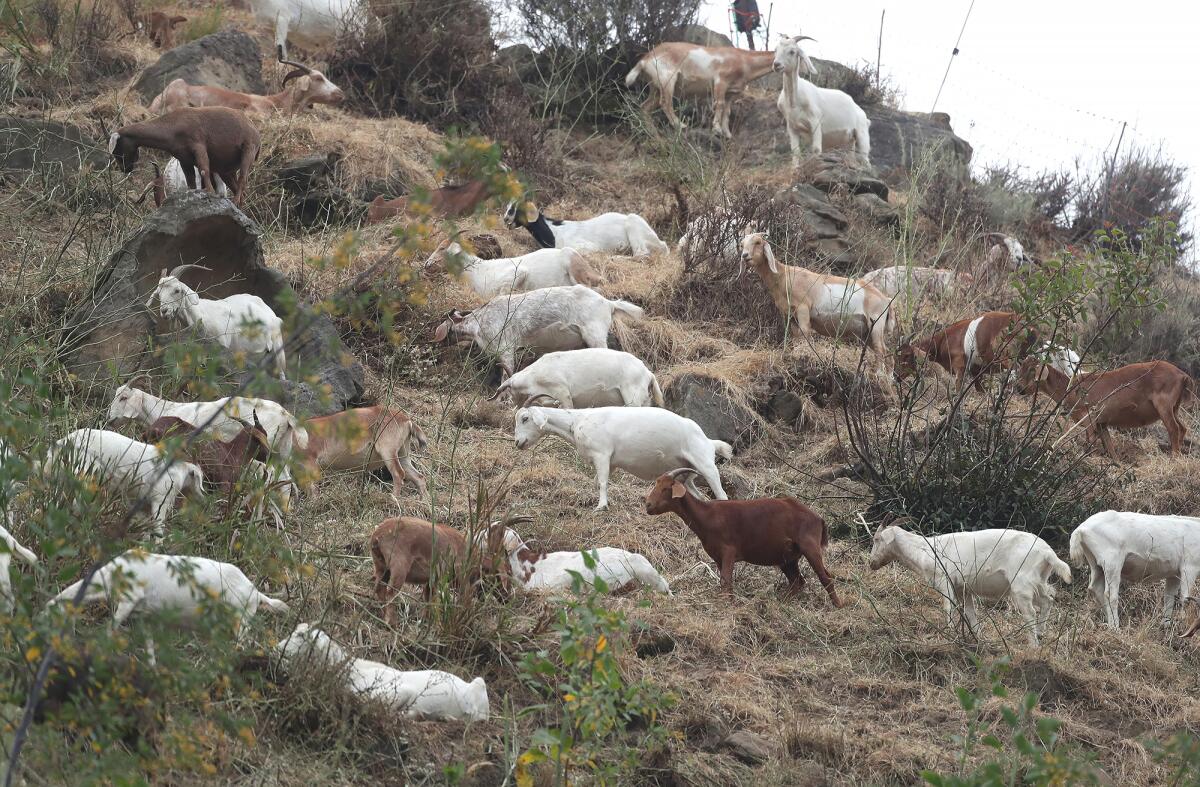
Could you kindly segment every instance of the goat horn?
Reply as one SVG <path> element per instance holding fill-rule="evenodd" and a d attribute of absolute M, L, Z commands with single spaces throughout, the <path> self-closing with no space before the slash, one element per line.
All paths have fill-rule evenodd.
<path fill-rule="evenodd" d="M 667 473 L 668 476 L 673 479 L 677 479 L 680 475 L 691 474 L 698 476 L 700 474 L 694 468 L 687 467 L 675 469 Z"/>
<path fill-rule="evenodd" d="M 539 401 L 544 399 L 558 403 L 558 400 L 548 394 L 542 393 L 541 393 L 528 396 L 521 406 L 523 408 L 528 407 Z"/>
<path fill-rule="evenodd" d="M 206 266 L 195 264 L 183 264 L 176 267 L 170 271 L 169 276 L 174 277 L 178 277 L 183 272 L 189 269 L 194 268 L 207 271 L 211 271 L 212 269 Z"/>
<path fill-rule="evenodd" d="M 804 35 L 800 35 L 793 40 L 797 41 L 806 40 L 811 40 L 815 41 L 818 40 L 812 37 Z"/>
<path fill-rule="evenodd" d="M 311 74 L 311 69 L 301 67 L 292 71 L 285 76 L 282 81 L 282 86 L 286 86 L 290 80 L 297 77 L 306 76 Z"/>
<path fill-rule="evenodd" d="M 124 383 L 124 387 L 132 387 L 135 383 L 144 378 L 148 384 L 152 381 L 149 374 L 144 372 L 138 372 Z"/>

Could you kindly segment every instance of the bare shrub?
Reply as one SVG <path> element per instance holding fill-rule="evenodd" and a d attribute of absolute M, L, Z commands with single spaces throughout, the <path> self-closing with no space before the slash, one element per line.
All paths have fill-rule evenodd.
<path fill-rule="evenodd" d="M 597 54 L 613 47 L 630 44 L 645 51 L 666 38 L 666 34 L 695 21 L 700 4 L 698 0 L 561 0 L 518 0 L 516 8 L 523 21 L 523 32 L 539 49 L 566 48 L 582 53 Z"/>

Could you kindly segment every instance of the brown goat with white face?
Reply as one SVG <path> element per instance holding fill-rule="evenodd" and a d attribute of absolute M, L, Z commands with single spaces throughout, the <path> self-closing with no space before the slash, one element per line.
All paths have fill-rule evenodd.
<path fill-rule="evenodd" d="M 801 557 L 810 564 L 836 608 L 843 605 L 833 585 L 833 578 L 824 565 L 824 549 L 828 542 L 828 527 L 822 518 L 799 501 L 792 498 L 705 501 L 693 496 L 679 478 L 696 471 L 682 468 L 660 476 L 646 498 L 646 512 L 653 515 L 675 512 L 699 538 L 705 550 L 719 567 L 723 592 L 733 594 L 733 571 L 735 563 L 744 562 L 762 566 L 777 566 L 789 581 L 789 594 L 799 593 L 804 583 L 798 564 Z"/>
<path fill-rule="evenodd" d="M 374 567 L 374 587 L 376 598 L 384 604 L 387 622 L 395 624 L 395 598 L 404 584 L 420 585 L 427 601 L 434 587 L 443 577 L 458 588 L 460 595 L 481 578 L 483 567 L 501 574 L 504 564 L 498 556 L 503 543 L 504 527 L 492 527 L 472 543 L 459 530 L 415 517 L 397 517 L 384 520 L 371 535 L 369 545 Z"/>
<path fill-rule="evenodd" d="M 1127 365 L 1111 371 L 1079 374 L 1070 380 L 1063 372 L 1035 358 L 1027 358 L 1022 365 L 1017 387 L 1024 393 L 1045 392 L 1061 404 L 1073 422 L 1085 425 L 1089 439 L 1099 436 L 1108 455 L 1116 462 L 1119 458 L 1108 429 L 1122 430 L 1148 426 L 1161 419 L 1169 435 L 1171 454 L 1180 454 L 1188 431 L 1178 417 L 1178 408 L 1195 397 L 1195 383 L 1189 375 L 1166 361 L 1154 361 Z"/>

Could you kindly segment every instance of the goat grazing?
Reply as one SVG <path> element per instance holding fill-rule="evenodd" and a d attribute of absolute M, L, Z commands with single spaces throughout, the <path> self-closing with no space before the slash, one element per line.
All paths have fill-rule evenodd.
<path fill-rule="evenodd" d="M 869 568 L 878 570 L 895 561 L 920 576 L 942 596 L 948 623 L 953 626 L 955 607 L 959 609 L 972 634 L 978 639 L 980 632 L 974 602 L 976 597 L 996 600 L 1009 599 L 1026 625 L 1030 642 L 1036 648 L 1047 623 L 1055 592 L 1049 580 L 1053 574 L 1067 584 L 1071 583 L 1071 570 L 1044 540 L 1030 533 L 1009 529 L 989 529 L 927 537 L 908 532 L 895 524 L 878 528 L 874 535 Z"/>
<path fill-rule="evenodd" d="M 803 337 L 813 332 L 836 338 L 847 332 L 865 341 L 884 364 L 886 335 L 894 327 L 894 318 L 888 297 L 866 281 L 816 273 L 802 267 L 777 263 L 766 233 L 750 232 L 742 241 L 740 278 L 750 266 L 762 281 L 777 306 L 784 314 L 794 317 L 797 331 Z"/>
<path fill-rule="evenodd" d="M 668 42 L 660 44 L 643 56 L 625 78 L 626 87 L 632 88 L 643 75 L 650 84 L 650 95 L 642 105 L 642 111 L 648 115 L 657 105 L 676 129 L 685 127 L 673 109 L 673 99 L 677 91 L 680 96 L 701 96 L 711 94 L 713 103 L 713 131 L 728 138 L 733 136 L 729 126 L 730 108 L 734 100 L 742 94 L 749 83 L 771 72 L 774 65 L 774 54 L 768 51 L 760 52 L 729 47 L 711 47 L 681 42 Z"/>
<path fill-rule="evenodd" d="M 1200 572 L 1200 519 L 1180 516 L 1165 516 L 1109 510 L 1092 515 L 1072 531 L 1069 544 L 1070 560 L 1077 565 L 1087 564 L 1090 571 L 1089 594 L 1103 611 L 1108 625 L 1114 629 L 1120 626 L 1118 610 L 1120 586 L 1123 579 L 1135 583 L 1165 581 L 1161 625 L 1170 627 L 1176 602 L 1191 597 L 1191 588 Z M 1192 626 L 1186 636 L 1193 634 L 1197 626 Z"/>
<path fill-rule="evenodd" d="M 161 11 L 151 11 L 136 18 L 136 27 L 138 31 L 145 33 L 157 49 L 170 49 L 175 46 L 174 35 L 175 26 L 189 20 L 184 16 L 169 16 Z"/>
<path fill-rule="evenodd" d="M 1143 427 L 1161 420 L 1169 436 L 1171 454 L 1178 455 L 1184 446 L 1187 429 L 1178 416 L 1179 408 L 1195 397 L 1195 383 L 1189 375 L 1166 361 L 1153 361 L 1127 365 L 1111 371 L 1076 374 L 1072 379 L 1056 367 L 1031 356 L 1022 363 L 1017 389 L 1026 395 L 1043 391 L 1058 402 L 1076 426 L 1084 424 L 1089 439 L 1099 436 L 1106 452 L 1115 462 L 1120 460 L 1109 433 L 1109 428 L 1121 430 Z"/>
<path fill-rule="evenodd" d="M 520 294 L 498 296 L 473 312 L 453 311 L 435 331 L 434 341 L 443 341 L 450 332 L 473 341 L 480 350 L 497 358 L 506 379 L 514 373 L 517 349 L 524 348 L 540 353 L 581 348 L 607 348 L 609 332 L 616 312 L 638 321 L 645 315 L 640 307 L 622 300 L 610 300 L 581 284 L 568 287 L 551 287 Z"/>
<path fill-rule="evenodd" d="M 668 583 L 644 556 L 611 546 L 584 550 L 590 557 L 593 565 L 589 568 L 581 551 L 566 551 L 547 553 L 533 551 L 512 528 L 504 528 L 502 546 L 507 554 L 512 575 L 517 585 L 526 592 L 563 593 L 572 591 L 575 573 L 579 575 L 585 584 L 594 585 L 598 576 L 612 593 L 637 583 L 667 595 L 671 594 Z"/>
<path fill-rule="evenodd" d="M 983 392 L 982 376 L 987 373 L 1010 368 L 1017 359 L 1025 356 L 1035 344 L 1036 336 L 1030 331 L 1021 331 L 1018 315 L 1012 312 L 987 312 L 980 316 L 958 321 L 934 333 L 927 338 L 910 342 L 901 347 L 896 367 L 897 373 L 902 379 L 916 371 L 918 354 L 930 359 L 954 375 L 957 387 L 961 389 L 968 375 L 977 390 Z"/>
<path fill-rule="evenodd" d="M 833 578 L 824 565 L 824 550 L 828 543 L 828 526 L 821 517 L 799 501 L 792 498 L 779 498 L 744 500 L 702 500 L 690 482 L 696 471 L 688 467 L 680 467 L 656 477 L 654 485 L 645 498 L 646 512 L 652 516 L 675 512 L 699 539 L 707 554 L 714 560 L 720 573 L 722 592 L 732 596 L 734 565 L 739 562 L 779 567 L 789 582 L 789 593 L 799 593 L 805 583 L 798 566 L 801 556 L 809 563 L 836 608 L 844 605 L 833 586 Z"/>
<path fill-rule="evenodd" d="M 645 219 L 639 215 L 610 212 L 584 220 L 576 221 L 549 219 L 531 202 L 520 203 L 512 202 L 506 208 L 505 221 L 510 228 L 524 227 L 542 248 L 572 248 L 586 252 L 601 252 L 617 254 L 631 254 L 637 258 L 657 253 L 663 254 L 669 252 L 669 246 L 660 239 Z"/>
<path fill-rule="evenodd" d="M 550 353 L 545 355 L 504 381 L 490 400 L 508 393 L 517 403 L 544 394 L 555 399 L 561 407 L 569 409 L 608 406 L 642 407 L 649 406 L 662 407 L 664 402 L 662 389 L 654 375 L 641 360 L 629 353 L 598 347 Z"/>
<path fill-rule="evenodd" d="M 115 432 L 93 429 L 78 429 L 59 440 L 49 449 L 44 466 L 49 468 L 64 455 L 75 473 L 95 473 L 114 493 L 127 491 L 136 498 L 147 497 L 156 539 L 162 540 L 163 526 L 180 493 L 197 498 L 203 498 L 203 474 L 199 467 L 191 462 L 173 461 L 155 446 L 133 440 Z"/>
<path fill-rule="evenodd" d="M 382 706 L 407 718 L 442 720 L 487 721 L 490 709 L 485 681 L 481 676 L 467 682 L 449 673 L 436 670 L 401 671 L 381 663 L 348 656 L 342 648 L 320 629 L 311 624 L 301 623 L 275 647 L 281 666 L 292 675 L 307 669 L 331 670 L 338 678 L 347 695 Z"/>
<path fill-rule="evenodd" d="M 432 214 L 444 218 L 463 218 L 474 214 L 479 207 L 491 197 L 490 185 L 485 181 L 476 179 L 457 185 L 445 186 L 429 191 L 427 199 L 419 202 L 424 205 L 428 205 Z M 377 195 L 367 208 L 367 224 L 375 224 L 403 214 L 414 215 L 410 210 L 411 195 L 388 200 L 382 195 Z"/>
<path fill-rule="evenodd" d="M 479 540 L 489 542 L 472 544 L 459 530 L 415 517 L 396 517 L 383 520 L 368 540 L 374 568 L 374 589 L 376 597 L 385 608 L 385 618 L 390 623 L 395 624 L 396 606 L 395 598 L 405 583 L 420 586 L 426 599 L 430 598 L 434 588 L 443 580 L 448 581 L 462 593 L 481 577 L 481 568 L 498 550 L 502 532 L 482 533 Z M 486 555 L 476 550 L 472 561 L 472 548 L 487 551 Z"/>
<path fill-rule="evenodd" d="M 135 419 L 147 425 L 166 415 L 176 417 L 195 428 L 208 424 L 206 430 L 227 441 L 241 433 L 247 423 L 259 423 L 267 435 L 272 451 L 286 459 L 296 450 L 304 450 L 308 444 L 308 434 L 295 417 L 279 404 L 266 399 L 242 397 L 226 397 L 215 401 L 182 403 L 160 398 L 133 386 L 143 375 L 138 374 L 117 389 L 106 415 L 110 423 L 123 419 Z"/>
<path fill-rule="evenodd" d="M 337 105 L 345 99 L 344 92 L 320 71 L 296 62 L 280 61 L 294 68 L 283 79 L 281 92 L 269 95 L 248 94 L 214 86 L 190 85 L 182 79 L 175 79 L 151 102 L 150 112 L 161 113 L 188 107 L 225 107 L 266 116 L 275 113 L 295 114 L 318 104 Z M 296 82 L 289 87 L 288 83 L 294 78 Z"/>
<path fill-rule="evenodd" d="M 275 372 L 282 380 L 286 380 L 286 365 L 282 321 L 259 296 L 240 293 L 216 300 L 202 298 L 178 277 L 189 268 L 211 270 L 203 265 L 183 264 L 168 272 L 164 268 L 161 277 L 146 303 L 148 309 L 157 299 L 160 315 L 169 320 L 176 320 L 189 327 L 196 328 L 201 334 L 233 352 L 271 354 Z"/>
<path fill-rule="evenodd" d="M 369 472 L 385 467 L 391 476 L 393 485 L 392 497 L 399 506 L 404 480 L 411 479 L 423 499 L 427 494 L 425 480 L 412 464 L 410 452 L 424 450 L 427 445 L 426 436 L 418 425 L 402 410 L 380 406 L 353 409 L 307 420 L 305 425 L 308 436 L 307 446 L 299 452 L 303 462 L 324 470 Z"/>
<path fill-rule="evenodd" d="M 239 568 L 231 564 L 200 557 L 154 554 L 139 550 L 130 550 L 115 558 L 97 571 L 89 583 L 81 601 L 85 604 L 107 599 L 113 615 L 111 625 L 115 629 L 136 611 L 140 613 L 173 612 L 185 619 L 197 619 L 211 602 L 218 601 L 234 613 L 239 640 L 246 635 L 245 624 L 254 617 L 260 605 L 275 613 L 288 613 L 287 603 L 262 594 Z M 83 584 L 82 580 L 68 587 L 48 602 L 48 608 L 74 599 Z"/>
<path fill-rule="evenodd" d="M 808 36 L 782 37 L 774 54 L 773 69 L 782 74 L 783 84 L 777 105 L 784 117 L 791 147 L 794 166 L 799 167 L 801 142 L 806 142 L 813 154 L 821 154 L 826 147 L 844 147 L 853 150 L 865 166 L 870 164 L 870 122 L 865 113 L 848 94 L 839 90 L 817 87 L 801 76 L 801 67 L 810 75 L 815 73 L 815 68 L 802 49 L 799 42 Z"/>
<path fill-rule="evenodd" d="M 709 439 L 696 422 L 664 409 L 647 407 L 603 407 L 587 409 L 560 409 L 537 406 L 528 401 L 515 414 L 514 436 L 516 447 L 521 450 L 531 447 L 547 434 L 555 435 L 572 444 L 594 467 L 599 491 L 597 511 L 606 509 L 608 504 L 608 481 L 611 468 L 622 469 L 643 480 L 652 480 L 674 468 L 691 467 L 708 485 L 717 499 L 726 499 L 716 464 L 716 458 L 732 459 L 732 446 L 722 441 Z M 690 477 L 684 481 L 696 496 L 701 496 Z"/>
<path fill-rule="evenodd" d="M 864 274 L 860 279 L 874 286 L 882 293 L 887 296 L 911 297 L 915 299 L 928 295 L 938 295 L 947 293 L 959 287 L 969 286 L 974 280 L 971 274 L 929 267 L 904 265 L 880 268 Z"/>
<path fill-rule="evenodd" d="M 983 235 L 984 240 L 993 244 L 989 248 L 987 256 L 987 267 L 989 272 L 1014 271 L 1039 264 L 1036 259 L 1026 253 L 1022 244 L 1014 237 L 999 232 L 990 232 Z"/>
<path fill-rule="evenodd" d="M 544 288 L 582 284 L 590 287 L 600 284 L 602 280 L 590 267 L 584 257 L 572 248 L 540 249 L 518 257 L 485 260 L 467 253 L 456 243 L 448 243 L 434 253 L 429 262 L 431 269 L 444 269 L 447 256 L 456 256 L 465 261 L 461 274 L 479 297 L 487 299 L 498 295 L 530 291 Z"/>

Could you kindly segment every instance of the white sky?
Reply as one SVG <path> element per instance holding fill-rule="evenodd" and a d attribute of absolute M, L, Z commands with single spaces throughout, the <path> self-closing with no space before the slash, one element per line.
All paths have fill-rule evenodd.
<path fill-rule="evenodd" d="M 976 168 L 991 163 L 1016 163 L 1033 171 L 1073 167 L 1077 158 L 1088 169 L 1111 152 L 1124 120 L 1129 123 L 1122 146 L 1159 147 L 1190 171 L 1192 185 L 1200 183 L 1200 134 L 1194 54 L 1200 34 L 1200 8 L 1191 2 L 1144 0 L 1133 5 L 1102 0 L 977 0 L 936 109 L 949 113 L 955 131 L 974 146 Z M 885 9 L 881 70 L 900 90 L 903 109 L 929 112 L 971 0 L 862 0 L 825 4 L 775 0 L 770 34 L 802 32 L 819 40 L 804 43 L 810 55 L 851 65 L 875 60 L 881 12 Z M 704 25 L 729 35 L 728 2 L 706 0 L 700 16 Z M 765 18 L 772 0 L 757 0 Z"/>

